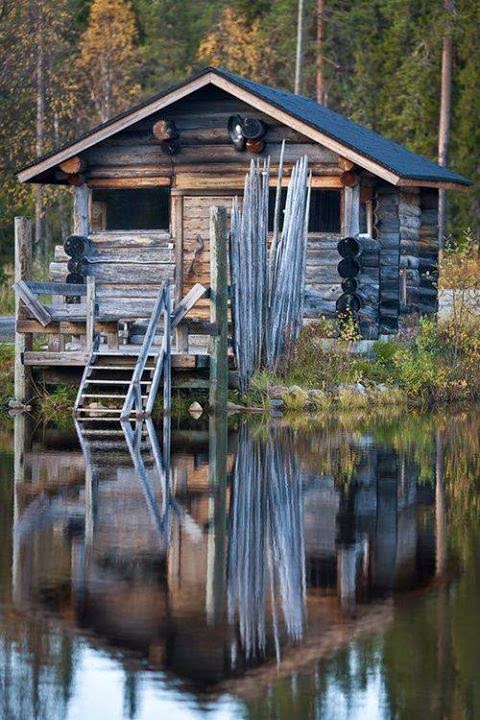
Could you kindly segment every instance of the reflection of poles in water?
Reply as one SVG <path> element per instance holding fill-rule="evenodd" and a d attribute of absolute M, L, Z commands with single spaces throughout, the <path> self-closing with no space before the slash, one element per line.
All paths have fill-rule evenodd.
<path fill-rule="evenodd" d="M 237 614 L 241 639 L 247 658 L 264 653 L 266 644 L 266 602 L 270 595 L 272 606 L 272 626 L 277 654 L 279 649 L 277 603 L 281 608 L 288 637 L 296 641 L 302 637 L 303 629 L 305 586 L 302 489 L 300 474 L 295 462 L 290 431 L 270 429 L 267 440 L 252 436 L 244 424 L 240 430 L 233 482 L 233 501 L 229 533 L 228 598 L 229 619 L 232 623 Z"/>
<path fill-rule="evenodd" d="M 170 415 L 165 415 L 164 420 L 164 431 L 168 438 L 168 466 L 160 449 L 155 429 L 150 417 L 144 421 L 155 464 L 156 471 L 160 481 L 162 496 L 162 504 L 159 508 L 156 493 L 144 463 L 141 451 L 141 441 L 143 433 L 143 423 L 136 420 L 134 429 L 129 421 L 122 421 L 122 427 L 136 473 L 141 482 L 146 502 L 154 524 L 162 537 L 168 541 L 170 528 L 171 493 L 170 480 L 170 465 L 169 460 L 170 448 L 169 437 Z M 164 453 L 166 449 L 164 441 Z"/>
<path fill-rule="evenodd" d="M 210 487 L 209 504 L 209 522 L 210 530 L 208 536 L 206 597 L 206 609 L 208 622 L 213 622 L 219 619 L 223 611 L 225 587 L 226 512 L 227 453 L 228 437 L 228 421 L 226 413 L 216 412 L 209 418 L 209 483 Z"/>
<path fill-rule="evenodd" d="M 435 522 L 436 526 L 435 531 L 436 557 L 435 563 L 437 576 L 442 575 L 446 569 L 447 554 L 446 545 L 446 520 L 445 499 L 444 476 L 444 457 L 443 432 L 437 428 L 436 434 L 435 467 Z"/>
<path fill-rule="evenodd" d="M 12 598 L 15 604 L 20 604 L 24 595 L 25 583 L 31 576 L 26 567 L 22 566 L 22 555 L 25 555 L 23 562 L 31 563 L 32 557 L 31 552 L 21 553 L 25 546 L 17 527 L 21 512 L 19 495 L 20 487 L 26 481 L 25 455 L 31 444 L 31 420 L 29 416 L 18 413 L 14 419 L 14 475 L 13 532 L 12 567 Z"/>
<path fill-rule="evenodd" d="M 445 573 L 447 569 L 447 535 L 444 472 L 444 431 L 437 428 L 435 436 L 435 573 L 440 582 L 438 588 L 436 596 L 437 644 L 437 667 L 439 692 L 438 697 L 438 714 L 449 714 L 449 699 L 452 695 L 451 686 L 451 680 L 455 673 L 452 663 L 451 631 L 449 613 L 449 589 L 448 584 L 445 580 Z"/>

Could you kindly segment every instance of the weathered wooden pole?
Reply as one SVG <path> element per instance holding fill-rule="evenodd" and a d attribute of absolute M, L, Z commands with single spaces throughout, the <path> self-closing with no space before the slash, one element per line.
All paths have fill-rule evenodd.
<path fill-rule="evenodd" d="M 82 236 L 87 237 L 89 233 L 88 206 L 89 206 L 89 187 L 84 183 L 74 188 L 73 205 L 73 233 Z"/>
<path fill-rule="evenodd" d="M 343 236 L 357 236 L 359 232 L 360 204 L 360 187 L 358 182 L 351 187 L 344 187 L 344 211 Z"/>
<path fill-rule="evenodd" d="M 32 256 L 32 220 L 22 217 L 16 217 L 14 221 L 15 241 L 15 282 L 31 280 Z M 31 375 L 30 369 L 24 365 L 24 352 L 32 349 L 32 335 L 15 332 L 15 353 L 14 386 L 15 396 L 17 400 L 24 403 L 28 401 L 30 395 Z M 25 308 L 17 293 L 15 299 L 15 316 L 16 326 L 19 319 L 25 319 Z"/>
<path fill-rule="evenodd" d="M 210 406 L 216 412 L 226 412 L 228 388 L 228 325 L 227 321 L 228 303 L 228 282 L 227 259 L 228 255 L 227 214 L 225 207 L 211 206 L 210 211 L 210 265 L 211 281 L 210 314 L 211 321 L 216 327 L 215 333 L 210 340 Z"/>

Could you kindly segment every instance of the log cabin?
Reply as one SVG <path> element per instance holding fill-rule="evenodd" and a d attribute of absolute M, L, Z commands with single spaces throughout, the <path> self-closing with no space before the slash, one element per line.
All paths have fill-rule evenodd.
<path fill-rule="evenodd" d="M 80 283 L 87 275 L 95 278 L 100 309 L 109 320 L 138 317 L 153 300 L 154 290 L 163 281 L 173 283 L 175 304 L 196 284 L 210 285 L 209 208 L 213 205 L 231 207 L 232 197 L 241 195 L 251 158 L 270 158 L 272 184 L 276 183 L 281 143 L 285 139 L 285 185 L 294 162 L 306 154 L 312 174 L 312 185 L 305 272 L 304 321 L 336 317 L 339 308 L 357 302 L 360 307 L 360 327 L 365 338 L 397 334 L 405 316 L 436 313 L 438 304 L 435 277 L 438 254 L 438 190 L 467 188 L 469 180 L 418 155 L 306 97 L 275 89 L 211 66 L 182 83 L 146 100 L 33 162 L 18 173 L 20 182 L 74 186 L 73 233 L 89 239 L 81 263 L 73 261 L 59 245 L 50 267 L 51 281 Z M 351 258 L 339 268 L 342 259 L 336 245 L 344 236 L 354 236 L 358 243 Z M 204 297 L 190 310 L 191 323 L 209 319 L 209 300 Z M 51 343 L 53 350 L 63 348 L 62 328 L 81 333 L 81 327 L 59 323 L 51 325 L 61 339 Z M 28 313 L 16 327 L 25 332 L 35 329 Z M 65 352 L 52 353 L 50 364 L 67 364 Z M 113 343 L 120 330 L 118 324 L 105 326 Z M 179 346 L 187 346 L 189 329 L 176 335 Z M 85 364 L 85 354 L 70 355 L 69 364 Z M 41 359 L 26 351 L 27 362 L 34 364 Z M 136 326 L 128 326 L 129 338 L 135 338 Z"/>

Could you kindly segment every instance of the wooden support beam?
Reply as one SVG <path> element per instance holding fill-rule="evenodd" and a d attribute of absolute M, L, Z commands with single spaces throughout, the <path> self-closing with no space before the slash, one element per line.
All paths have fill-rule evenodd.
<path fill-rule="evenodd" d="M 15 243 L 15 282 L 25 281 L 30 278 L 32 267 L 32 220 L 22 217 L 16 217 L 14 221 Z M 25 402 L 29 400 L 31 385 L 31 374 L 24 364 L 24 352 L 32 350 L 32 334 L 23 334 L 16 332 L 15 337 L 15 357 L 14 380 L 15 396 L 18 401 Z M 16 322 L 25 319 L 25 309 L 19 297 L 16 293 L 15 300 L 15 314 Z"/>
<path fill-rule="evenodd" d="M 207 292 L 207 288 L 200 283 L 196 283 L 182 299 L 178 304 L 173 314 L 172 323 L 172 328 L 176 328 L 186 315 L 201 298 L 205 296 Z"/>
<path fill-rule="evenodd" d="M 86 351 L 90 352 L 93 346 L 95 331 L 95 306 L 96 302 L 95 291 L 95 278 L 90 276 L 86 277 Z"/>
<path fill-rule="evenodd" d="M 38 300 L 35 294 L 30 289 L 25 281 L 19 280 L 12 285 L 15 292 L 21 299 L 30 313 L 45 327 L 51 322 L 52 318 L 51 314 L 47 310 Z"/>
<path fill-rule="evenodd" d="M 210 406 L 217 412 L 226 412 L 228 389 L 228 274 L 227 268 L 228 254 L 227 212 L 225 207 L 213 206 L 210 209 L 210 265 L 211 283 L 210 316 L 211 322 L 218 325 L 219 333 L 210 339 Z"/>

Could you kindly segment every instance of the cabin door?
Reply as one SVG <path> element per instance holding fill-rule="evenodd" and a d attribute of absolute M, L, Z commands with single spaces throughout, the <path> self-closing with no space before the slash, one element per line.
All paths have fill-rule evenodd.
<path fill-rule="evenodd" d="M 232 202 L 232 196 L 184 196 L 183 201 L 183 282 L 182 295 L 186 294 L 195 283 L 201 283 L 210 286 L 210 273 L 209 210 L 212 205 L 226 206 L 229 219 Z M 209 318 L 209 300 L 201 300 L 195 307 L 190 316 L 202 318 Z"/>

